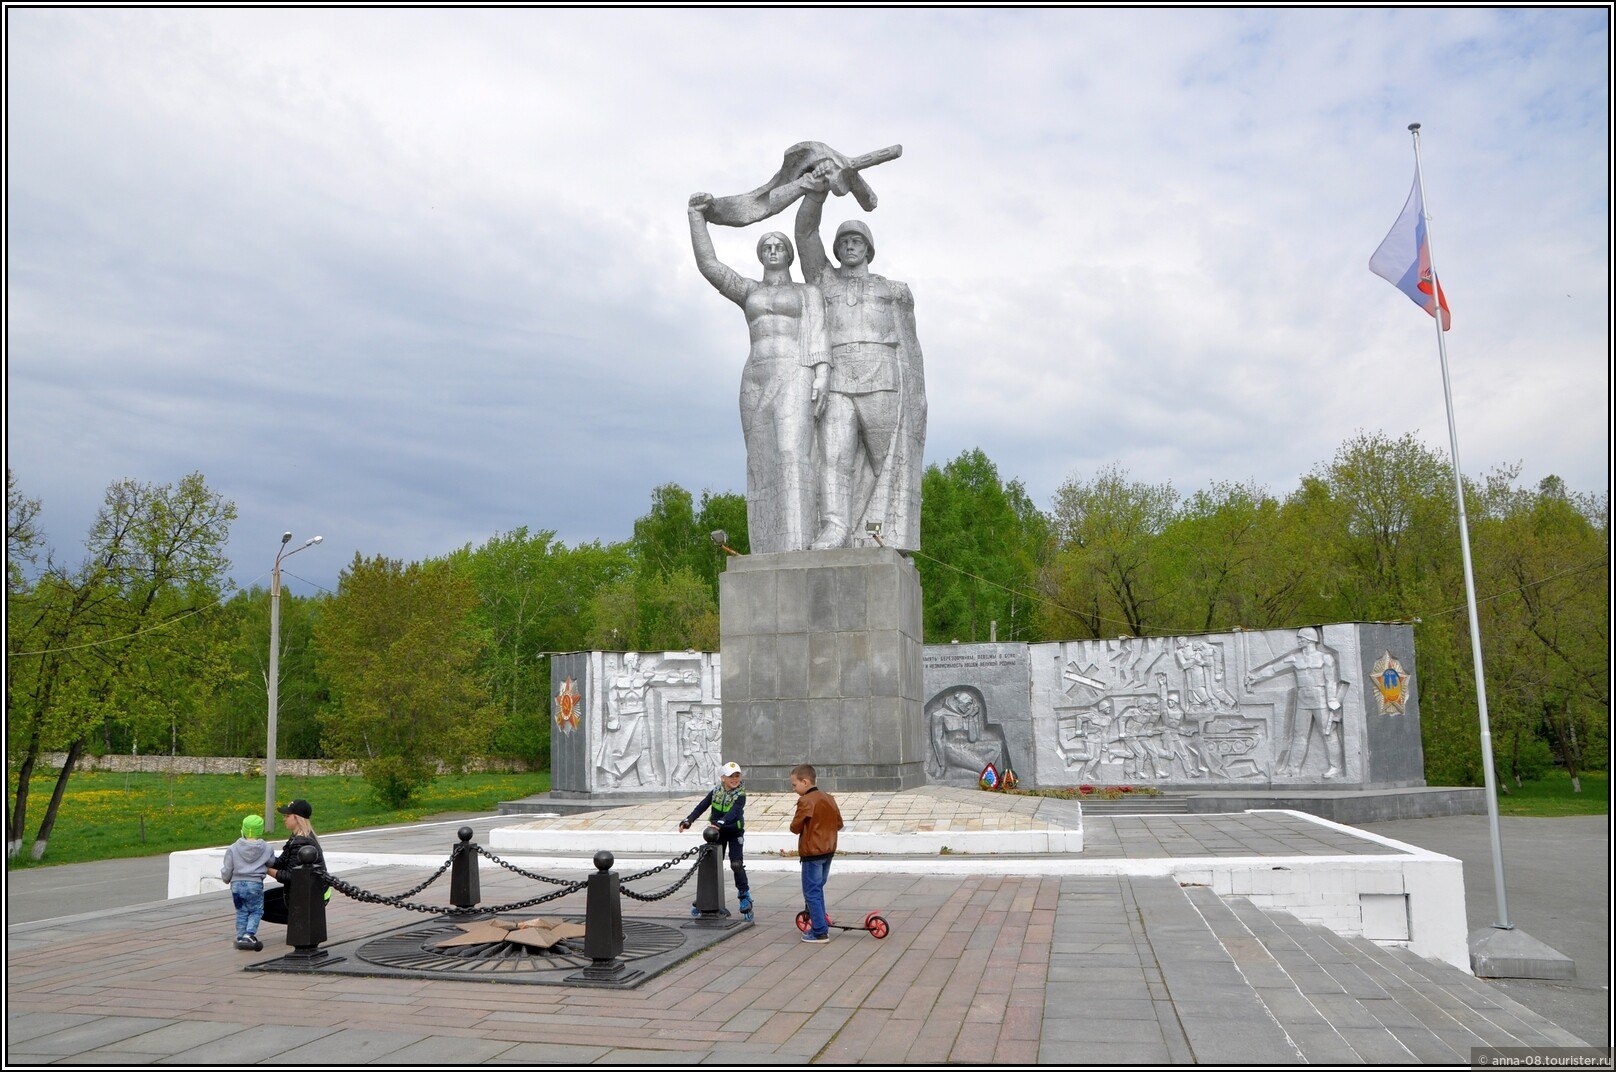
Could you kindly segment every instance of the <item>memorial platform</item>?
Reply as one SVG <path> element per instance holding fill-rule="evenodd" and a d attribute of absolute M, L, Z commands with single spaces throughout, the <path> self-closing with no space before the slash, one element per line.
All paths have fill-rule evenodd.
<path fill-rule="evenodd" d="M 1205 815 L 1111 816 L 1086 820 L 1077 801 L 930 786 L 898 793 L 838 793 L 846 825 L 834 867 L 837 874 L 1011 875 L 1168 878 L 1224 896 L 1242 896 L 1351 937 L 1364 937 L 1464 968 L 1469 962 L 1461 864 L 1455 859 L 1303 813 L 1279 810 Z M 538 871 L 585 867 L 596 850 L 610 850 L 626 871 L 683 852 L 696 843 L 700 826 L 682 834 L 676 827 L 701 798 L 694 796 L 494 826 L 481 838 L 485 847 L 521 866 Z M 748 794 L 747 867 L 754 874 L 797 873 L 796 840 L 787 828 L 796 803 L 793 794 Z M 360 847 L 352 834 L 323 838 L 332 871 L 395 864 L 432 868 L 443 862 L 454 835 L 446 826 L 434 838 Z M 172 854 L 169 891 L 176 898 L 216 887 L 221 848 Z"/>
<path fill-rule="evenodd" d="M 1241 897 L 1151 876 L 948 875 L 914 865 L 909 873 L 847 874 L 839 857 L 826 893 L 833 917 L 880 910 L 892 925 L 887 939 L 839 933 L 825 946 L 801 943 L 792 921 L 801 897 L 795 874 L 763 871 L 752 880 L 759 924 L 631 991 L 504 987 L 455 980 L 271 975 L 242 970 L 285 949 L 246 955 L 229 946 L 231 911 L 228 891 L 8 928 L 6 1061 L 11 1064 L 82 1063 L 397 1065 L 536 1064 L 1070 1063 L 1295 1064 L 1467 1063 L 1471 1047 L 1577 1045 L 1579 1039 L 1458 968 L 1334 931 Z M 399 924 L 398 910 L 339 899 L 330 910 L 331 941 L 345 941 Z M 420 847 L 452 838 L 453 824 L 325 837 L 328 847 Z M 1160 820 L 1095 820 L 1121 855 L 1171 835 Z M 421 868 L 395 865 L 345 873 L 365 888 L 397 894 L 420 881 Z M 507 901 L 532 887 L 510 871 L 484 868 L 484 897 Z M 686 903 L 673 899 L 653 907 L 671 922 L 686 916 Z M 1242 835 L 1260 850 L 1263 825 Z"/>

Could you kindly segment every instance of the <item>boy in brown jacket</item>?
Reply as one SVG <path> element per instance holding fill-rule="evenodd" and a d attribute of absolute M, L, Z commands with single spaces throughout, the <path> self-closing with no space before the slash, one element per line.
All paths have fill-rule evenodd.
<path fill-rule="evenodd" d="M 827 943 L 829 938 L 823 891 L 837 844 L 837 833 L 844 825 L 834 797 L 816 787 L 816 770 L 809 764 L 800 764 L 790 772 L 790 780 L 798 799 L 790 830 L 798 835 L 803 892 L 810 921 L 810 929 L 802 935 L 802 942 Z"/>

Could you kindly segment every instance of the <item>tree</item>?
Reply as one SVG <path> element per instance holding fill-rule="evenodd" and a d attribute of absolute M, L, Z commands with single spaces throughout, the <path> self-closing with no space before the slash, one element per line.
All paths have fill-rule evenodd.
<path fill-rule="evenodd" d="M 941 644 L 953 640 L 984 641 L 990 638 L 994 621 L 999 624 L 999 636 L 1006 641 L 1037 639 L 1034 610 L 1039 573 L 1048 552 L 1049 521 L 1033 504 L 1019 481 L 1002 482 L 996 467 L 981 449 L 968 450 L 942 467 L 928 466 L 922 483 L 922 554 L 915 556 L 925 595 L 925 631 L 928 641 Z"/>
<path fill-rule="evenodd" d="M 236 683 L 221 695 L 209 717 L 199 727 L 205 743 L 199 745 L 209 753 L 234 756 L 265 756 L 267 741 L 267 704 L 270 631 L 270 594 L 258 586 L 238 594 L 222 607 L 230 637 L 230 659 Z M 279 674 L 277 705 L 277 755 L 283 758 L 313 759 L 321 757 L 319 713 L 329 698 L 329 686 L 314 665 L 313 628 L 324 598 L 298 596 L 283 589 L 281 595 Z"/>
<path fill-rule="evenodd" d="M 1158 559 L 1153 553 L 1153 542 L 1173 520 L 1179 496 L 1170 483 L 1148 484 L 1129 480 L 1127 469 L 1115 464 L 1102 467 L 1091 482 L 1071 478 L 1057 489 L 1051 519 L 1057 546 L 1043 583 L 1053 602 L 1071 609 L 1049 614 L 1045 635 L 1103 636 L 1124 630 L 1131 635 L 1143 635 L 1153 627 L 1164 592 Z"/>
<path fill-rule="evenodd" d="M 1515 487 L 1519 467 L 1496 470 L 1488 479 L 1475 529 L 1477 583 L 1492 594 L 1481 606 L 1490 713 L 1494 720 L 1499 766 L 1514 777 L 1531 776 L 1545 737 L 1580 793 L 1580 773 L 1609 747 L 1608 498 L 1572 494 L 1556 476 L 1543 479 L 1534 491 Z"/>
<path fill-rule="evenodd" d="M 488 640 L 478 667 L 501 721 L 491 744 L 497 753 L 540 764 L 548 761 L 549 731 L 549 653 L 584 648 L 593 620 L 593 598 L 602 588 L 632 572 L 629 555 L 625 545 L 580 544 L 574 549 L 556 541 L 554 531 L 529 532 L 525 527 L 494 536 L 475 550 L 468 545 L 448 557 L 450 565 L 469 579 L 480 598 L 476 617 Z"/>
<path fill-rule="evenodd" d="M 331 683 L 332 701 L 322 716 L 322 737 L 331 756 L 356 760 L 377 796 L 391 807 L 400 807 L 435 777 L 437 760 L 453 766 L 486 749 L 499 718 L 477 669 L 487 635 L 474 619 L 480 602 L 473 583 L 446 563 L 406 564 L 379 556 L 368 560 L 358 554 L 340 576 L 337 594 L 328 601 L 314 629 L 319 669 Z"/>
<path fill-rule="evenodd" d="M 649 512 L 636 520 L 629 548 L 638 572 L 667 577 L 683 569 L 704 581 L 717 605 L 718 576 L 723 568 L 724 554 L 712 543 L 711 532 L 725 530 L 729 547 L 744 554 L 748 551 L 745 497 L 738 494 L 703 491 L 699 512 L 690 493 L 675 483 L 654 488 Z"/>
<path fill-rule="evenodd" d="M 717 605 L 703 579 L 687 568 L 681 568 L 666 576 L 638 572 L 602 587 L 592 603 L 593 627 L 589 636 L 589 646 L 610 650 L 717 650 L 720 641 Z"/>
<path fill-rule="evenodd" d="M 29 584 L 22 568 L 22 563 L 37 564 L 39 551 L 43 544 L 43 535 L 37 524 L 37 516 L 41 507 L 40 500 L 25 497 L 18 487 L 12 470 L 8 467 L 6 471 L 6 590 L 8 594 L 24 592 Z"/>
<path fill-rule="evenodd" d="M 110 485 L 86 544 L 87 556 L 72 572 L 50 564 L 17 612 L 29 648 L 10 648 L 18 669 L 8 676 L 8 732 L 23 743 L 10 826 L 10 852 L 19 852 L 34 765 L 42 748 L 61 747 L 68 752 L 30 853 L 36 860 L 45 854 L 70 775 L 95 734 L 121 725 L 132 733 L 165 731 L 171 748 L 177 749 L 180 725 L 189 723 L 227 677 L 215 605 L 228 564 L 222 552 L 236 507 L 208 488 L 201 473 L 193 473 L 174 484 L 145 484 L 126 479 Z"/>

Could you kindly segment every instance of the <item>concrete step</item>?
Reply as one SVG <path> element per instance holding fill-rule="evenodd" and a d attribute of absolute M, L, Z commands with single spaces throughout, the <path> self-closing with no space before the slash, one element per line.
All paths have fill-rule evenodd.
<path fill-rule="evenodd" d="M 1503 995 L 1487 983 L 1449 965 L 1423 959 L 1400 947 L 1385 947 L 1365 939 L 1339 935 L 1324 929 L 1320 936 L 1366 970 L 1382 972 L 1375 977 L 1409 1009 L 1415 1012 L 1439 1035 L 1449 1032 L 1466 1047 L 1481 1045 L 1582 1046 L 1584 1042 L 1532 1010 Z M 1515 1042 L 1491 1041 L 1507 1035 Z M 1447 1026 L 1450 1020 L 1458 1025 L 1457 1033 Z M 1444 995 L 1456 992 L 1452 1000 Z"/>
<path fill-rule="evenodd" d="M 1183 797 L 1141 795 L 1108 800 L 1082 799 L 1081 804 L 1084 814 L 1095 816 L 1154 814 L 1190 814 L 1187 801 Z"/>
<path fill-rule="evenodd" d="M 1360 1064 L 1364 1059 L 1304 993 L 1269 946 L 1290 946 L 1288 959 L 1295 967 L 1306 963 L 1292 944 L 1275 928 L 1257 927 L 1266 933 L 1267 942 L 1258 936 L 1233 906 L 1250 902 L 1226 902 L 1207 887 L 1186 887 L 1186 895 L 1230 953 L 1250 987 L 1310 1064 Z"/>
<path fill-rule="evenodd" d="M 1259 985 L 1268 975 L 1252 979 L 1258 994 L 1312 1061 L 1320 1059 L 1333 1046 L 1327 1033 L 1319 1031 L 1308 1009 L 1320 1015 L 1361 1060 L 1371 1063 L 1467 1063 L 1472 1046 L 1582 1045 L 1574 1036 L 1453 966 L 1423 958 L 1401 947 L 1337 934 L 1322 925 L 1302 922 L 1287 913 L 1263 909 L 1239 897 L 1223 904 L 1293 982 L 1295 991 Z M 1210 891 L 1192 891 L 1192 902 L 1213 920 L 1221 917 Z"/>
<path fill-rule="evenodd" d="M 1361 1026 L 1367 1043 L 1385 1045 L 1386 1039 L 1421 1063 L 1468 1064 L 1470 1047 L 1479 1043 L 1455 1029 L 1466 1026 L 1437 1010 L 1413 1008 L 1393 995 L 1398 990 L 1395 978 L 1379 964 L 1361 957 L 1353 958 L 1329 940 L 1336 936 L 1324 926 L 1302 922 L 1284 913 L 1273 914 L 1286 934 L 1346 991 L 1346 998 L 1330 998 L 1327 1002 L 1341 1007 L 1338 1015 L 1348 1018 L 1346 1023 Z"/>
<path fill-rule="evenodd" d="M 1131 887 L 1140 922 L 1195 1063 L 1255 1065 L 1306 1063 L 1306 1056 L 1256 994 L 1223 941 L 1174 879 L 1132 878 Z"/>

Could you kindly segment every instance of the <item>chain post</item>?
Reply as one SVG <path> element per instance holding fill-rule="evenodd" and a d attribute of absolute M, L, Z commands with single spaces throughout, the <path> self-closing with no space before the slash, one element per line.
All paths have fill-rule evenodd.
<path fill-rule="evenodd" d="M 616 859 L 611 852 L 603 850 L 594 855 L 595 873 L 588 876 L 584 945 L 584 952 L 591 960 L 590 966 L 566 979 L 570 982 L 609 982 L 622 984 L 644 973 L 639 971 L 629 971 L 621 958 L 625 941 L 622 917 L 619 876 L 612 869 Z"/>
<path fill-rule="evenodd" d="M 705 845 L 697 865 L 697 883 L 694 924 L 704 924 L 728 920 L 728 913 L 725 907 L 724 883 L 721 872 L 722 854 L 718 846 L 719 831 L 710 825 L 704 832 Z"/>
<path fill-rule="evenodd" d="M 454 907 L 466 909 L 474 908 L 480 900 L 480 883 L 478 854 L 471 840 L 474 834 L 473 828 L 466 826 L 458 830 L 459 843 L 452 850 L 452 866 L 450 888 L 450 902 Z"/>
<path fill-rule="evenodd" d="M 315 865 L 320 853 L 313 846 L 305 845 L 299 850 L 298 864 L 287 870 L 286 879 L 288 916 L 286 942 L 293 950 L 287 957 L 312 964 L 325 961 L 330 954 L 318 946 L 328 938 L 325 917 L 324 884 Z"/>

